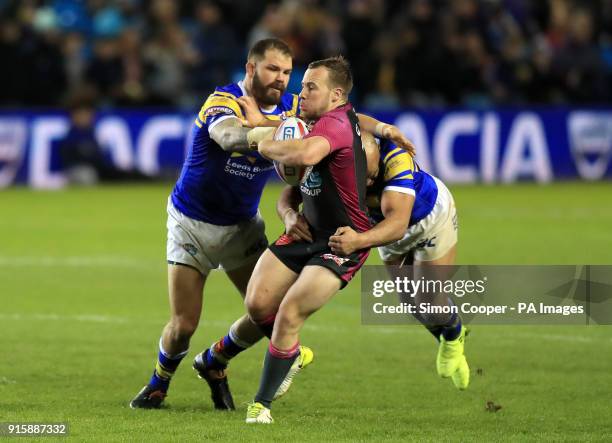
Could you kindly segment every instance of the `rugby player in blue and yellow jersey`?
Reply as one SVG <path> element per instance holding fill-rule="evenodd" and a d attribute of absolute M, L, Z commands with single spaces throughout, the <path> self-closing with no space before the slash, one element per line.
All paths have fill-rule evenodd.
<path fill-rule="evenodd" d="M 198 325 L 201 312 L 205 280 L 212 269 L 222 268 L 243 297 L 257 259 L 268 245 L 258 207 L 264 185 L 274 169 L 271 163 L 248 148 L 257 143 L 285 118 L 298 113 L 298 97 L 285 92 L 292 69 L 292 52 L 285 42 L 277 39 L 266 39 L 256 43 L 249 52 L 243 81 L 218 88 L 209 96 L 194 122 L 192 141 L 180 176 L 168 201 L 167 238 L 168 281 L 171 316 L 160 337 L 158 359 L 150 381 L 129 404 L 133 408 L 159 408 L 166 397 L 170 381 L 180 362 L 187 355 L 190 339 Z M 261 339 L 264 332 L 245 315 L 232 325 L 228 334 L 195 358 L 194 368 L 209 384 L 216 409 L 234 409 L 225 370 L 229 360 Z M 400 145 L 410 148 L 410 144 L 395 126 L 383 124 L 372 118 L 360 116 L 363 126 L 373 131 L 377 128 Z M 311 350 L 303 349 L 298 364 L 306 364 L 312 357 Z M 248 126 L 271 126 L 267 132 L 261 128 L 252 129 Z"/>
<path fill-rule="evenodd" d="M 348 227 L 341 227 L 330 239 L 329 244 L 334 252 L 345 255 L 364 248 L 378 246 L 380 256 L 391 274 L 397 273 L 398 266 L 406 264 L 415 265 L 414 272 L 419 273 L 423 266 L 453 265 L 455 261 L 457 238 L 457 215 L 453 197 L 442 181 L 420 169 L 412 157 L 387 140 L 382 140 L 379 147 L 371 134 L 363 133 L 362 139 L 368 158 L 368 192 L 366 201 L 372 222 L 375 226 L 371 230 L 359 233 Z M 469 369 L 464 353 L 464 339 L 466 330 L 458 314 L 417 314 L 417 319 L 423 323 L 439 342 L 436 364 L 438 374 L 442 377 L 450 377 L 457 389 L 467 389 L 469 382 Z M 447 294 L 426 295 L 417 294 L 413 302 L 418 305 L 425 302 L 441 306 L 453 304 Z"/>

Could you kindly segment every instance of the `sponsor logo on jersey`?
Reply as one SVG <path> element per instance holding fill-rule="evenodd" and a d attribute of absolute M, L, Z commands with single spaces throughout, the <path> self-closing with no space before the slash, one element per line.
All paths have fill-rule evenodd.
<path fill-rule="evenodd" d="M 323 260 L 331 260 L 335 262 L 338 266 L 342 266 L 342 265 L 350 260 L 349 258 L 345 258 L 339 257 L 333 254 L 332 254 L 327 253 L 322 255 Z"/>
<path fill-rule="evenodd" d="M 231 109 L 227 107 L 223 106 L 212 106 L 208 108 L 207 108 L 205 112 L 205 116 L 208 117 L 220 114 L 234 115 L 234 111 Z"/>
<path fill-rule="evenodd" d="M 230 175 L 244 178 L 251 180 L 255 178 L 257 174 L 265 173 L 273 169 L 273 166 L 266 162 L 265 164 L 255 165 L 258 160 L 258 158 L 245 155 L 233 155 L 227 160 L 224 171 Z"/>
<path fill-rule="evenodd" d="M 312 171 L 309 175 L 305 183 L 300 186 L 300 190 L 305 194 L 309 196 L 316 197 L 321 193 L 322 189 L 323 180 L 320 175 L 318 171 Z"/>

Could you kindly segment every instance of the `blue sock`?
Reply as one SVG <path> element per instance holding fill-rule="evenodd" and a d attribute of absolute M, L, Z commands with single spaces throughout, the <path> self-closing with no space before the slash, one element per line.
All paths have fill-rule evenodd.
<path fill-rule="evenodd" d="M 449 322 L 445 325 L 441 325 L 441 334 L 446 341 L 452 341 L 456 339 L 460 336 L 462 325 L 461 317 L 457 314 L 453 313 Z"/>
<path fill-rule="evenodd" d="M 458 314 L 454 313 L 446 324 L 438 325 L 429 325 L 419 313 L 414 313 L 414 317 L 421 322 L 434 337 L 439 341 L 442 335 L 446 341 L 452 341 L 459 337 L 461 332 L 462 324 L 461 318 Z M 449 300 L 450 305 L 454 303 Z"/>
<path fill-rule="evenodd" d="M 155 390 L 161 390 L 165 392 L 168 390 L 171 379 L 178 366 L 182 360 L 187 354 L 188 350 L 184 351 L 177 355 L 171 356 L 162 349 L 162 341 L 160 338 L 158 358 L 155 369 L 148 385 Z"/>
<path fill-rule="evenodd" d="M 206 350 L 204 356 L 207 367 L 215 369 L 225 369 L 230 360 L 252 345 L 243 341 L 235 335 L 232 329 L 230 329 L 229 333 L 223 337 Z"/>

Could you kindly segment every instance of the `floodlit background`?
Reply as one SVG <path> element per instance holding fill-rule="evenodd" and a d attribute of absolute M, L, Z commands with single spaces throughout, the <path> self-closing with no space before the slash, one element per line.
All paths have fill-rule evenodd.
<path fill-rule="evenodd" d="M 274 428 L 245 428 L 243 406 L 234 415 L 213 412 L 206 387 L 191 371 L 188 357 L 175 377 L 165 411 L 131 411 L 126 405 L 152 372 L 159 333 L 168 316 L 165 267 L 165 203 L 181 166 L 194 117 L 213 87 L 242 79 L 247 49 L 256 40 L 274 35 L 285 39 L 296 53 L 289 91 L 296 93 L 306 64 L 315 59 L 343 53 L 352 63 L 356 84 L 351 99 L 358 110 L 396 124 L 416 143 L 418 164 L 447 182 L 459 207 L 459 264 L 612 264 L 612 1 L 528 0 L 290 1 L 0 0 L 0 345 L 0 421 L 67 421 L 74 439 L 108 440 L 386 440 L 611 440 L 610 410 L 612 334 L 609 326 L 475 326 L 468 339 L 466 352 L 472 369 L 472 386 L 463 394 L 435 375 L 435 342 L 419 327 L 367 327 L 360 324 L 359 278 L 307 323 L 301 340 L 315 349 L 316 359 L 278 406 Z M 244 308 L 225 275 L 215 272 L 207 284 L 201 327 L 192 340 L 192 356 L 223 334 Z M 229 379 L 238 405 L 250 400 L 257 387 L 264 347 L 260 344 L 233 361 Z M 261 207 L 270 240 L 283 230 L 273 211 L 281 186 L 275 180 L 266 188 Z M 488 401 L 503 407 L 496 413 L 486 411 Z M 75 152 L 87 152 L 88 163 L 83 166 Z M 373 250 L 368 264 L 381 263 Z"/>

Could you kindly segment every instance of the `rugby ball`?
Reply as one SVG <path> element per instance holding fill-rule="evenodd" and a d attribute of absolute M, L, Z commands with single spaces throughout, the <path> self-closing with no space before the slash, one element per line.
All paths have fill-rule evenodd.
<path fill-rule="evenodd" d="M 300 139 L 308 134 L 308 129 L 306 123 L 300 119 L 295 117 L 289 117 L 277 128 L 273 136 L 274 140 L 281 141 L 291 139 Z M 274 167 L 279 177 L 286 183 L 292 186 L 297 186 L 305 181 L 312 170 L 313 166 L 291 166 L 285 165 L 273 160 Z"/>

